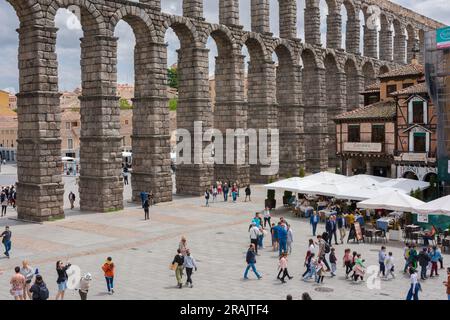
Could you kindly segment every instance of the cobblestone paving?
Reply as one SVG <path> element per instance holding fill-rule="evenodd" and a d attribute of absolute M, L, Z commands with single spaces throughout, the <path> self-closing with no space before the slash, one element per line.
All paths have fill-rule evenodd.
<path fill-rule="evenodd" d="M 158 204 L 150 210 L 151 222 L 144 221 L 142 209 L 128 202 L 125 211 L 103 214 L 82 214 L 78 210 L 66 210 L 67 219 L 43 224 L 29 224 L 10 219 L 16 215 L 12 209 L 8 210 L 8 218 L 0 219 L 0 228 L 10 224 L 13 234 L 12 259 L 0 258 L 0 299 L 11 299 L 9 292 L 9 282 L 14 266 L 19 265 L 23 259 L 28 259 L 33 267 L 38 267 L 49 287 L 52 298 L 57 292 L 55 264 L 58 259 L 67 260 L 79 266 L 83 272 L 89 272 L 94 275 L 89 298 L 94 299 L 230 299 L 284 299 L 288 293 L 298 299 L 305 290 L 315 299 L 405 299 L 410 281 L 400 272 L 395 280 L 381 281 L 381 290 L 368 289 L 365 282 L 354 283 L 345 280 L 341 264 L 344 248 L 349 247 L 362 253 L 367 265 L 377 265 L 377 254 L 380 244 L 353 244 L 335 246 L 339 260 L 337 278 L 326 277 L 323 285 L 302 282 L 300 275 L 304 271 L 303 261 L 311 231 L 307 220 L 294 218 L 285 209 L 279 209 L 275 214 L 275 219 L 283 215 L 288 219 L 294 231 L 293 253 L 289 259 L 289 270 L 294 279 L 283 285 L 276 280 L 277 268 L 277 256 L 270 248 L 263 249 L 257 259 L 257 267 L 264 279 L 257 281 L 252 273 L 249 280 L 244 282 L 245 255 L 248 242 L 248 225 L 255 211 L 262 209 L 264 194 L 263 186 L 255 186 L 251 202 L 244 203 L 241 197 L 237 203 L 224 203 L 222 199 L 206 208 L 201 198 L 176 197 L 173 203 Z M 193 276 L 194 288 L 177 289 L 174 273 L 168 268 L 175 253 L 181 235 L 185 235 L 199 268 Z M 113 296 L 106 295 L 106 285 L 100 268 L 106 256 L 112 256 L 117 266 L 116 292 Z M 423 282 L 422 299 L 446 299 L 443 283 L 446 274 L 442 269 L 440 277 Z M 390 242 L 387 249 L 395 254 L 397 269 L 403 268 L 402 243 Z M 66 299 L 79 299 L 77 292 L 67 290 Z M 66 194 L 75 187 L 72 180 L 66 179 Z M 0 175 L 0 185 L 5 185 L 5 173 Z M 444 258 L 445 265 L 449 258 L 446 254 Z M 323 231 L 325 225 L 321 225 L 319 231 Z M 267 237 L 265 244 L 270 245 Z"/>

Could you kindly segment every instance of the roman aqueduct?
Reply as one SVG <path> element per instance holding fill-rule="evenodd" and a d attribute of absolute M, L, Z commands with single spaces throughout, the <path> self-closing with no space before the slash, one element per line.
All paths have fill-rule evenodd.
<path fill-rule="evenodd" d="M 335 133 L 332 119 L 337 114 L 363 104 L 359 94 L 378 74 L 410 60 L 415 40 L 422 44 L 425 31 L 441 27 L 440 23 L 385 0 L 327 0 L 328 7 L 326 44 L 321 44 L 319 0 L 307 0 L 304 14 L 305 40 L 297 38 L 297 0 L 279 0 L 280 38 L 274 38 L 269 29 L 269 0 L 251 0 L 251 31 L 244 31 L 239 20 L 239 0 L 219 0 L 220 25 L 208 23 L 203 17 L 203 0 L 183 0 L 183 17 L 162 13 L 160 0 L 141 0 L 137 2 L 118 0 L 7 0 L 14 8 L 20 21 L 19 33 L 19 61 L 20 89 L 18 95 L 18 216 L 23 219 L 43 221 L 63 216 L 64 188 L 60 171 L 61 163 L 60 113 L 58 86 L 58 63 L 55 51 L 56 39 L 55 16 L 58 9 L 77 5 L 81 11 L 81 23 L 84 35 L 81 41 L 81 70 L 82 74 L 80 176 L 79 186 L 81 210 L 103 212 L 121 209 L 123 205 L 123 187 L 121 168 L 119 105 L 116 90 L 117 39 L 113 34 L 118 21 L 125 20 L 132 28 L 136 37 L 135 56 L 135 96 L 133 102 L 133 174 L 132 178 L 133 198 L 137 199 L 141 191 L 153 190 L 158 201 L 170 201 L 172 197 L 172 183 L 170 167 L 169 121 L 166 92 L 167 80 L 167 47 L 164 40 L 167 29 L 172 27 L 181 42 L 178 54 L 179 83 L 178 127 L 193 131 L 195 121 L 202 121 L 204 130 L 213 127 L 223 131 L 235 128 L 280 128 L 280 175 L 295 174 L 303 165 L 308 170 L 324 169 L 335 162 Z M 260 175 L 259 166 L 239 165 L 184 164 L 177 167 L 176 189 L 179 194 L 201 195 L 214 178 L 237 179 L 243 184 L 247 182 L 264 182 L 274 177 Z M 210 35 L 215 41 L 219 50 L 216 60 L 216 108 L 212 114 L 209 90 L 208 53 L 206 42 Z M 360 52 L 360 11 L 364 13 L 365 20 L 370 19 L 370 5 L 377 5 L 381 10 L 381 31 L 365 26 L 363 34 L 363 52 Z M 246 45 L 250 58 L 248 69 L 248 95 L 244 94 L 245 67 L 241 48 Z M 347 15 L 345 48 L 341 48 L 342 36 L 341 6 L 345 6 Z M 273 62 L 272 53 L 278 56 L 278 65 Z"/>

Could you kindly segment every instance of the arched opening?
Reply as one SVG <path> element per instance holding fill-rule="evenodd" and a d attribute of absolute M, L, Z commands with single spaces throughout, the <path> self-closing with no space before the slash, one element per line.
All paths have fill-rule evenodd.
<path fill-rule="evenodd" d="M 306 160 L 305 164 L 307 172 L 313 172 L 322 170 L 328 168 L 326 141 L 326 137 L 328 129 L 327 114 L 323 99 L 324 88 L 325 84 L 321 79 L 321 74 L 324 74 L 324 70 L 319 68 L 315 55 L 311 50 L 307 49 L 302 52 L 301 58 L 303 62 L 302 80 L 304 96 L 303 102 L 305 107 L 304 116 L 305 148 L 307 151 L 305 156 Z"/>
<path fill-rule="evenodd" d="M 389 67 L 386 65 L 382 65 L 384 66 L 381 66 L 379 71 L 379 75 L 381 75 L 390 71 Z"/>
<path fill-rule="evenodd" d="M 349 21 L 349 16 L 347 8 L 345 3 L 343 3 L 340 8 L 341 22 L 341 41 L 339 49 L 340 48 L 344 48 L 347 52 L 347 29 L 350 19 Z"/>
<path fill-rule="evenodd" d="M 336 126 L 333 119 L 344 111 L 344 103 L 343 99 L 346 95 L 341 92 L 346 89 L 345 80 L 340 78 L 335 57 L 331 54 L 327 54 L 324 61 L 327 76 L 326 77 L 326 104 L 328 124 L 328 167 L 336 167 L 338 163 L 336 156 Z"/>
<path fill-rule="evenodd" d="M 269 7 L 270 5 L 269 12 L 269 16 L 270 32 L 274 34 L 273 35 L 274 37 L 279 38 L 280 36 L 280 6 L 279 1 L 269 1 Z"/>
<path fill-rule="evenodd" d="M 419 29 L 418 35 L 419 39 L 419 45 L 420 51 L 421 52 L 417 53 L 417 57 L 420 64 L 424 64 L 424 59 L 425 41 L 425 32 L 423 29 Z"/>
<path fill-rule="evenodd" d="M 348 59 L 345 64 L 346 84 L 347 89 L 346 92 L 346 111 L 350 111 L 358 108 L 361 104 L 361 97 L 360 93 L 362 90 L 357 69 L 355 63 L 352 59 Z"/>
<path fill-rule="evenodd" d="M 251 0 L 239 0 L 239 11 L 240 23 L 244 28 L 244 30 L 249 31 L 251 30 Z"/>
<path fill-rule="evenodd" d="M 219 23 L 219 0 L 206 0 L 208 1 L 203 1 L 204 11 L 204 16 L 206 21 L 212 23 Z"/>
<path fill-rule="evenodd" d="M 364 78 L 364 88 L 372 84 L 376 81 L 375 72 L 373 65 L 371 62 L 366 62 L 363 66 L 362 71 Z"/>
<path fill-rule="evenodd" d="M 419 180 L 416 174 L 410 171 L 406 172 L 405 172 L 403 176 L 403 178 L 408 179 L 415 180 Z"/>
<path fill-rule="evenodd" d="M 298 37 L 299 37 L 303 40 L 305 40 L 305 21 L 304 17 L 305 11 L 305 0 L 296 0 L 297 2 L 297 31 Z"/>
<path fill-rule="evenodd" d="M 365 56 L 377 59 L 379 51 L 378 33 L 380 29 L 380 18 L 376 14 L 372 6 L 364 7 L 363 10 L 364 21 L 363 34 L 364 43 L 363 46 L 364 56 Z"/>
<path fill-rule="evenodd" d="M 359 19 L 359 51 L 362 55 L 366 55 L 364 51 L 365 47 L 365 16 L 363 10 L 359 9 L 358 11 Z"/>
<path fill-rule="evenodd" d="M 327 17 L 329 13 L 329 8 L 326 0 L 320 0 L 320 4 L 319 2 L 320 8 L 320 40 L 323 47 L 327 47 L 327 43 L 329 36 L 327 33 L 328 25 L 327 21 Z"/>

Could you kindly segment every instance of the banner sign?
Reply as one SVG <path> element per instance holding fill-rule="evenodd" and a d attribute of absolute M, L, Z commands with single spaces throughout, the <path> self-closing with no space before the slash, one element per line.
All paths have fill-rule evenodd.
<path fill-rule="evenodd" d="M 450 48 L 450 27 L 444 27 L 446 28 L 441 28 L 436 30 L 436 35 L 437 49 L 441 49 Z"/>

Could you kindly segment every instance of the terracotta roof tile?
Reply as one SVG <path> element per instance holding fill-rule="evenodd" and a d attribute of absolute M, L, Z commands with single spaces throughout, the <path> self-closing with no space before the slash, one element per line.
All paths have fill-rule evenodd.
<path fill-rule="evenodd" d="M 375 93 L 380 92 L 381 82 L 378 80 L 375 81 L 375 82 L 367 86 L 363 92 L 360 93 Z"/>
<path fill-rule="evenodd" d="M 417 64 L 408 64 L 392 70 L 379 76 L 380 79 L 387 78 L 392 78 L 409 76 L 413 75 L 416 76 L 420 76 L 424 74 L 424 69 L 423 65 Z"/>
<path fill-rule="evenodd" d="M 392 96 L 408 95 L 424 93 L 428 93 L 428 89 L 427 88 L 426 83 L 420 83 L 415 85 L 414 85 L 398 91 L 391 93 Z"/>
<path fill-rule="evenodd" d="M 396 103 L 393 101 L 382 101 L 376 103 L 358 108 L 349 112 L 344 113 L 336 117 L 335 120 L 340 120 L 340 121 L 344 120 L 365 119 L 379 119 L 394 118 L 396 115 Z"/>

